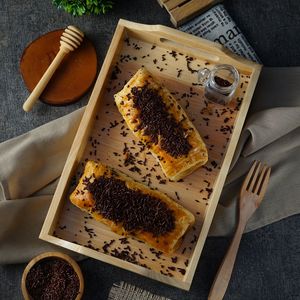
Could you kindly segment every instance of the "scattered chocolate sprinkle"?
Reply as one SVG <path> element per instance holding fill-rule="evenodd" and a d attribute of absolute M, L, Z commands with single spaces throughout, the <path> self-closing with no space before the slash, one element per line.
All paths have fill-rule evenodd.
<path fill-rule="evenodd" d="M 183 70 L 181 69 L 180 68 L 177 72 L 177 78 L 179 78 L 180 77 Z"/>
<path fill-rule="evenodd" d="M 171 257 L 171 259 L 173 263 L 177 263 L 178 257 L 176 255 L 175 257 Z"/>
<path fill-rule="evenodd" d="M 240 107 L 242 103 L 242 99 L 237 98 L 239 99 L 237 99 L 237 104 L 235 108 L 236 111 L 239 111 Z"/>
<path fill-rule="evenodd" d="M 141 175 L 142 171 L 141 173 L 141 169 L 136 166 L 134 166 L 128 169 L 130 170 L 128 171 L 135 172 Z"/>
<path fill-rule="evenodd" d="M 129 38 L 124 39 L 125 43 L 126 41 L 127 46 L 130 46 L 131 45 L 130 42 Z"/>
<path fill-rule="evenodd" d="M 121 243 L 122 244 L 129 244 L 129 242 L 127 238 L 125 236 L 124 238 L 120 238 L 119 240 Z"/>
<path fill-rule="evenodd" d="M 207 185 L 208 188 L 210 186 L 210 182 L 206 180 L 203 180 Z M 202 192 L 204 190 L 202 189 L 200 192 Z"/>
<path fill-rule="evenodd" d="M 133 263 L 138 264 L 138 262 L 135 255 L 126 250 L 122 250 L 120 251 L 116 249 L 113 249 L 110 254 L 112 255 L 110 256 L 116 257 L 123 260 Z"/>
<path fill-rule="evenodd" d="M 139 46 L 137 45 L 139 44 L 133 43 L 134 49 L 139 50 L 143 47 Z"/>
<path fill-rule="evenodd" d="M 91 244 L 86 244 L 88 245 L 83 245 L 86 247 L 96 251 L 99 251 L 100 249 L 96 247 Z"/>
<path fill-rule="evenodd" d="M 117 126 L 118 124 L 119 126 L 119 122 L 115 120 L 114 122 L 110 122 L 110 128 L 113 128 Z"/>
<path fill-rule="evenodd" d="M 201 118 L 206 122 L 206 126 L 209 126 L 209 123 L 210 119 L 208 118 L 203 118 L 205 117 Z"/>
<path fill-rule="evenodd" d="M 186 102 L 185 109 L 189 109 L 188 108 L 190 105 L 189 101 L 187 99 Z"/>
<path fill-rule="evenodd" d="M 217 162 L 213 161 L 211 161 L 211 165 L 215 168 L 218 166 Z"/>
<path fill-rule="evenodd" d="M 220 130 L 223 134 L 232 133 L 233 126 L 225 125 L 226 126 L 222 125 L 221 126 Z"/>
<path fill-rule="evenodd" d="M 177 52 L 173 50 L 171 52 L 167 52 L 175 59 L 176 62 L 178 60 L 177 56 Z"/>
<path fill-rule="evenodd" d="M 116 240 L 112 240 L 109 242 L 105 242 L 105 244 L 102 248 L 104 252 L 104 253 L 108 253 L 108 249 L 115 241 Z"/>
<path fill-rule="evenodd" d="M 131 247 L 128 245 L 125 247 L 124 246 L 124 250 L 132 251 Z M 119 248 L 119 247 L 118 246 L 118 248 Z"/>
<path fill-rule="evenodd" d="M 192 244 L 194 244 L 197 240 L 197 234 L 196 236 L 194 233 L 193 238 L 190 242 Z"/>
<path fill-rule="evenodd" d="M 118 79 L 118 74 L 122 73 L 121 72 L 120 67 L 119 69 L 118 65 L 115 65 L 111 75 L 111 80 L 115 80 Z"/>
<path fill-rule="evenodd" d="M 88 228 L 88 227 L 84 225 L 84 229 L 88 234 L 90 238 L 93 238 L 95 233 L 94 234 L 94 229 L 92 228 Z M 84 221 L 85 225 L 87 222 L 88 221 Z"/>
<path fill-rule="evenodd" d="M 130 151 L 126 143 L 124 143 L 123 154 L 125 155 L 124 164 L 126 166 L 131 165 L 135 165 L 136 159 L 132 153 Z"/>
<path fill-rule="evenodd" d="M 202 167 L 208 171 L 208 172 L 212 172 L 212 168 L 206 167 L 208 166 L 204 166 Z"/>
<path fill-rule="evenodd" d="M 182 268 L 177 268 L 179 272 L 183 275 L 185 275 L 186 271 Z"/>
<path fill-rule="evenodd" d="M 213 189 L 214 188 L 206 188 L 207 193 L 208 191 L 208 196 L 207 196 L 209 200 L 211 193 L 212 195 Z"/>
<path fill-rule="evenodd" d="M 166 184 L 166 180 L 165 179 L 161 179 L 159 182 L 159 184 Z"/>
<path fill-rule="evenodd" d="M 198 71 L 199 70 L 192 69 L 190 65 L 191 63 L 194 59 L 194 58 L 187 56 L 186 57 L 187 68 L 193 75 L 193 73 L 197 73 Z M 198 85 L 197 83 L 196 85 Z"/>

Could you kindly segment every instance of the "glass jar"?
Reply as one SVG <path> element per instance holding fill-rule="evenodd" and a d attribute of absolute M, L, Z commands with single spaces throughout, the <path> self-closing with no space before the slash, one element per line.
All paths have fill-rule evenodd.
<path fill-rule="evenodd" d="M 217 66 L 211 70 L 205 68 L 198 71 L 198 81 L 204 85 L 205 94 L 204 94 L 206 99 L 220 104 L 225 105 L 230 102 L 233 97 L 239 82 L 240 77 L 238 72 L 236 68 L 231 65 L 223 64 Z"/>

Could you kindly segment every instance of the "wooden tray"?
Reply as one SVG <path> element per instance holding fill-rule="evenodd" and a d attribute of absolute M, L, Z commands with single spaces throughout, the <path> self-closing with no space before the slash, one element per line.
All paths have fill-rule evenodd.
<path fill-rule="evenodd" d="M 69 249 L 177 287 L 188 290 L 190 286 L 218 201 L 254 90 L 260 72 L 261 66 L 238 57 L 219 45 L 167 27 L 157 25 L 151 26 L 120 20 L 74 141 L 40 235 L 41 239 Z M 196 223 L 185 237 L 181 247 L 177 252 L 169 256 L 150 248 L 145 244 L 132 238 L 125 238 L 112 232 L 105 226 L 95 221 L 70 203 L 68 197 L 82 172 L 85 162 L 89 159 L 100 161 L 119 169 L 137 180 L 166 193 L 192 212 L 196 218 Z M 171 182 L 166 179 L 157 163 L 150 153 L 136 141 L 124 122 L 114 103 L 113 94 L 120 90 L 126 82 L 141 66 L 145 66 L 173 93 L 192 120 L 206 142 L 209 153 L 209 162 L 181 182 Z M 227 106 L 207 102 L 203 96 L 203 87 L 197 83 L 197 69 L 204 67 L 210 68 L 219 63 L 225 63 L 233 65 L 240 71 L 241 79 L 235 99 Z M 128 155 L 134 158 L 128 160 Z"/>

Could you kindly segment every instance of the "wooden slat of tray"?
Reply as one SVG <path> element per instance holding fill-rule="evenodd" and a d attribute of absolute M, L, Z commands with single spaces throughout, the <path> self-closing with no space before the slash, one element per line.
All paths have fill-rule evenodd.
<path fill-rule="evenodd" d="M 219 0 L 158 0 L 159 4 L 167 10 L 170 15 L 171 22 L 173 23 L 175 27 L 177 27 L 187 21 L 191 19 L 195 16 L 199 14 L 204 10 L 207 9 L 217 3 L 221 1 Z"/>
<path fill-rule="evenodd" d="M 120 21 L 106 59 L 80 126 L 44 225 L 41 234 L 41 238 L 73 250 L 156 279 L 185 289 L 189 288 L 228 169 L 238 136 L 235 132 L 241 128 L 257 79 L 259 66 L 252 63 L 245 63 L 244 60 L 235 61 L 211 43 L 180 33 L 181 38 L 188 38 L 191 45 L 198 41 L 199 54 L 193 56 L 187 51 L 192 49 L 181 46 L 182 40 L 178 36 L 177 31 L 162 27 L 137 25 L 130 22 Z M 74 184 L 81 174 L 85 161 L 89 159 L 98 160 L 117 168 L 139 181 L 166 193 L 192 212 L 196 218 L 196 224 L 187 234 L 179 250 L 172 255 L 165 255 L 150 248 L 145 244 L 131 238 L 125 239 L 111 232 L 108 228 L 92 219 L 69 202 L 70 184 Z M 199 169 L 181 182 L 171 182 L 166 179 L 154 158 L 138 144 L 124 122 L 113 101 L 113 94 L 120 90 L 124 84 L 142 65 L 149 69 L 175 96 L 201 134 L 208 147 L 209 161 L 205 167 Z M 223 55 L 221 60 L 234 63 L 241 73 L 241 82 L 235 98 L 227 107 L 204 101 L 202 87 L 198 85 L 196 70 L 202 67 L 213 68 L 212 58 L 219 57 Z M 135 170 L 133 165 L 124 166 L 124 161 L 129 151 L 136 159 Z M 174 44 L 165 42 L 173 40 L 173 35 L 178 37 L 176 47 L 182 51 L 172 51 Z M 216 56 L 207 55 L 210 47 L 215 50 L 210 52 Z M 124 154 L 125 143 L 127 149 Z"/>

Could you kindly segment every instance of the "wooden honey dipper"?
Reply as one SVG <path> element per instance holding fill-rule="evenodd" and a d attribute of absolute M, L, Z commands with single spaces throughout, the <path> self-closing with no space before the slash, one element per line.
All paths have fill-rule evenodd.
<path fill-rule="evenodd" d="M 54 59 L 38 83 L 35 87 L 32 92 L 23 105 L 23 109 L 27 112 L 31 110 L 33 106 L 40 96 L 56 70 L 67 53 L 68 53 L 78 48 L 82 42 L 84 37 L 84 33 L 75 26 L 69 25 L 64 31 L 60 39 L 60 47 L 59 51 Z"/>

